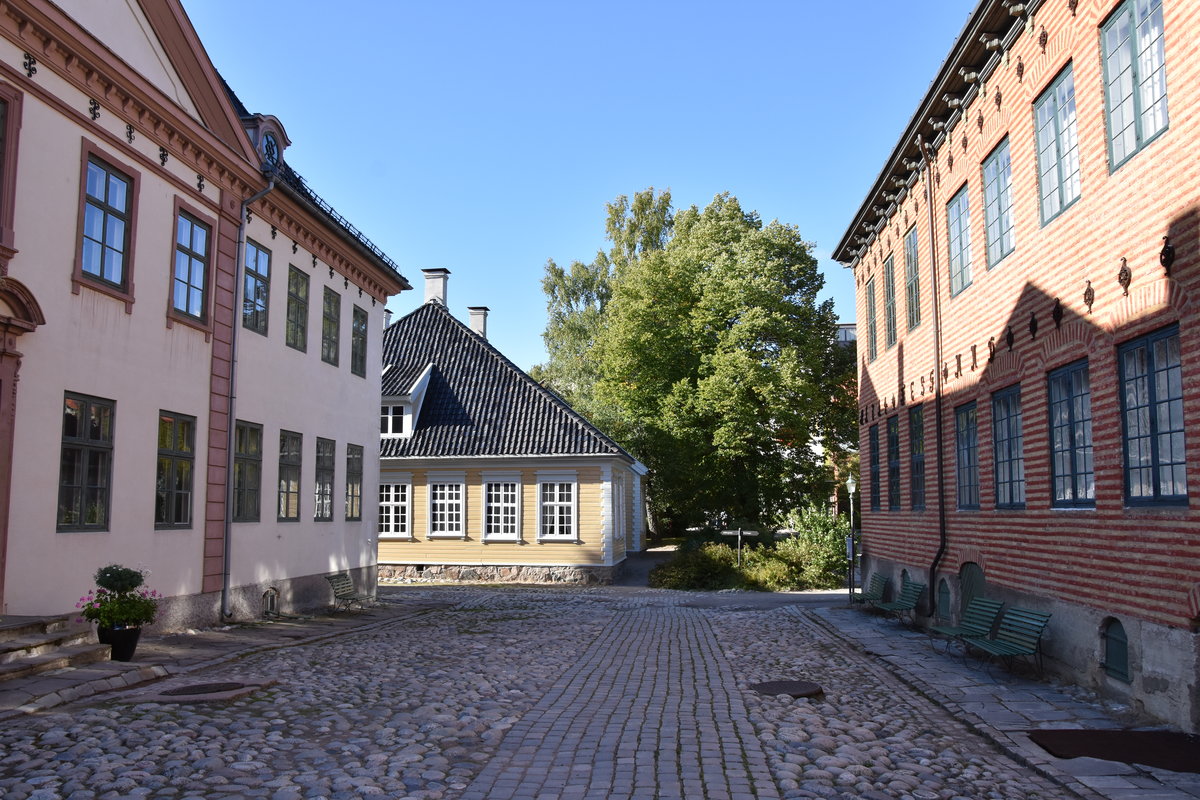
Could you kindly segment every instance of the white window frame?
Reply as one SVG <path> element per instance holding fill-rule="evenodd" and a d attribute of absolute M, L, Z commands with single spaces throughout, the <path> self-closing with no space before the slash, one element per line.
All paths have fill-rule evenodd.
<path fill-rule="evenodd" d="M 467 502 L 465 472 L 431 472 L 426 475 L 427 507 L 427 539 L 466 539 L 466 524 Z M 444 521 L 439 520 L 439 525 L 445 525 L 441 530 L 435 530 L 435 515 L 443 503 L 446 507 Z"/>
<path fill-rule="evenodd" d="M 555 472 L 537 471 L 537 535 L 539 541 L 562 541 L 577 542 L 581 541 L 579 534 L 579 489 L 576 471 L 559 471 Z M 553 526 L 555 530 L 550 533 L 546 533 L 546 511 L 548 507 L 558 508 L 562 506 L 570 506 L 569 519 L 571 530 L 565 533 L 559 531 L 557 523 Z M 543 493 L 547 487 L 552 485 L 557 487 L 570 486 L 571 499 L 565 503 L 558 498 L 547 503 L 543 498 Z M 555 513 L 555 520 L 561 519 L 561 514 Z"/>
<path fill-rule="evenodd" d="M 520 472 L 483 472 L 480 490 L 481 512 L 481 537 L 483 541 L 521 541 L 522 501 L 522 485 Z M 490 530 L 491 522 L 491 511 L 498 508 L 502 514 L 506 508 L 511 512 L 513 529 L 511 532 L 494 532 Z M 489 489 L 494 486 L 507 486 L 513 486 L 511 501 L 502 498 L 498 504 L 489 496 Z"/>
<path fill-rule="evenodd" d="M 405 404 L 398 401 L 383 400 L 381 404 L 381 438 L 400 438 L 405 436 L 405 432 L 408 428 L 405 418 L 407 416 Z"/>
<path fill-rule="evenodd" d="M 380 539 L 390 539 L 413 540 L 412 517 L 412 481 L 411 474 L 392 474 L 382 475 L 379 487 L 379 511 L 378 534 Z M 403 516 L 403 525 L 396 524 L 401 512 Z M 397 500 L 397 490 L 403 490 L 403 497 Z M 389 510 L 385 518 L 385 509 Z"/>

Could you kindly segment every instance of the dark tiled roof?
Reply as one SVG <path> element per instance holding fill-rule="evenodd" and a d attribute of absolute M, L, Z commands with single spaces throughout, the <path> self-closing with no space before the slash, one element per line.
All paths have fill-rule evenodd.
<path fill-rule="evenodd" d="M 382 439 L 382 457 L 444 457 L 560 455 L 615 455 L 633 461 L 632 457 L 550 391 L 542 387 L 467 326 L 453 317 L 441 303 L 429 302 L 392 324 L 384 333 L 384 364 L 392 366 L 383 379 L 383 396 L 405 395 L 428 365 L 433 366 L 417 425 L 410 438 Z"/>

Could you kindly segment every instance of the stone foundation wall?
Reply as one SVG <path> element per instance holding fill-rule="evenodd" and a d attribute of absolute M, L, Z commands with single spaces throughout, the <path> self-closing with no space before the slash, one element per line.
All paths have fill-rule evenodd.
<path fill-rule="evenodd" d="M 620 567 L 584 566 L 465 565 L 399 565 L 379 564 L 378 569 L 379 583 L 452 582 L 603 585 L 611 584 Z"/>

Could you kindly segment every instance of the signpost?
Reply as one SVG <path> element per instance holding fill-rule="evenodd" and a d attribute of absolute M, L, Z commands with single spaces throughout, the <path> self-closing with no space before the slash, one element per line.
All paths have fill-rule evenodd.
<path fill-rule="evenodd" d="M 721 531 L 721 535 L 726 536 L 738 536 L 737 551 L 737 565 L 740 569 L 741 563 L 741 558 L 742 540 L 743 536 L 758 536 L 759 531 L 744 531 L 740 528 L 736 530 L 725 530 Z"/>

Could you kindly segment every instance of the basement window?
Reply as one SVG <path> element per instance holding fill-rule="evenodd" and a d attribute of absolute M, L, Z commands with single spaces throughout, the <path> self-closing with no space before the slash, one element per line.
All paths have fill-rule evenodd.
<path fill-rule="evenodd" d="M 1104 626 L 1102 633 L 1104 656 L 1103 666 L 1107 675 L 1125 683 L 1130 683 L 1128 660 L 1128 642 L 1126 633 L 1121 622 L 1116 619 L 1110 619 Z"/>

